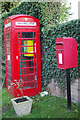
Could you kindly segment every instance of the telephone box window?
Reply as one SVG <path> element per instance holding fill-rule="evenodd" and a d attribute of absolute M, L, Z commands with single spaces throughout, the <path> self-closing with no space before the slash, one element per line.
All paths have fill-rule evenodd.
<path fill-rule="evenodd" d="M 11 80 L 11 75 L 8 74 L 7 77 L 8 75 L 8 80 L 12 81 Z"/>
<path fill-rule="evenodd" d="M 34 73 L 34 69 L 33 67 L 32 72 L 28 67 L 27 69 L 23 69 L 22 72 L 23 75 L 32 74 Z M 30 75 L 30 77 L 31 77 L 31 76 Z M 29 80 L 29 79 L 28 78 L 28 80 Z"/>
<path fill-rule="evenodd" d="M 21 51 L 19 46 L 19 48 L 19 54 Z"/>
<path fill-rule="evenodd" d="M 12 82 L 8 81 L 8 86 L 11 87 L 11 83 Z"/>
<path fill-rule="evenodd" d="M 33 32 L 21 32 L 21 38 L 33 38 Z"/>
<path fill-rule="evenodd" d="M 19 62 L 19 66 L 21 69 L 21 62 Z"/>
<path fill-rule="evenodd" d="M 7 53 L 10 53 L 10 49 L 11 48 L 7 47 Z"/>
<path fill-rule="evenodd" d="M 6 39 L 9 39 L 9 33 L 6 34 Z"/>
<path fill-rule="evenodd" d="M 20 70 L 20 76 L 21 74 L 21 68 Z"/>
<path fill-rule="evenodd" d="M 11 68 L 7 67 L 7 71 L 10 75 L 11 73 Z"/>
<path fill-rule="evenodd" d="M 19 47 L 20 45 L 20 39 L 19 41 Z"/>
<path fill-rule="evenodd" d="M 36 32 L 34 32 L 34 38 L 36 38 Z"/>
<path fill-rule="evenodd" d="M 11 67 L 9 66 L 11 66 L 11 61 L 8 61 L 7 59 L 7 66 Z"/>
<path fill-rule="evenodd" d="M 37 66 L 37 61 L 35 61 L 35 66 Z"/>
<path fill-rule="evenodd" d="M 10 47 L 10 41 L 8 39 L 6 42 L 6 46 L 9 47 Z"/>
<path fill-rule="evenodd" d="M 37 72 L 37 68 L 35 68 L 36 74 Z"/>
<path fill-rule="evenodd" d="M 22 46 L 33 46 L 33 40 L 22 40 L 21 42 Z"/>
<path fill-rule="evenodd" d="M 33 52 L 34 54 L 33 47 L 22 47 L 22 53 L 31 53 L 31 54 L 24 54 L 24 56 L 34 56 L 32 54 Z"/>
<path fill-rule="evenodd" d="M 20 38 L 20 32 L 18 32 L 18 38 Z"/>
<path fill-rule="evenodd" d="M 7 64 L 6 69 L 7 67 L 7 80 L 10 80 L 11 82 L 11 61 L 10 48 L 10 33 L 6 33 L 6 42 L 5 40 L 6 46 L 6 52 Z"/>
<path fill-rule="evenodd" d="M 22 67 L 27 67 L 25 66 L 29 63 L 25 61 L 26 62 L 22 62 Z"/>

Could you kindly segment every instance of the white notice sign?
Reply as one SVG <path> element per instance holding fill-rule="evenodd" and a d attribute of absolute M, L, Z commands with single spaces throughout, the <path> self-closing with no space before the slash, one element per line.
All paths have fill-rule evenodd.
<path fill-rule="evenodd" d="M 16 25 L 21 26 L 36 26 L 36 22 L 16 22 Z"/>
<path fill-rule="evenodd" d="M 5 23 L 5 28 L 10 27 L 11 26 L 11 22 L 6 24 Z"/>
<path fill-rule="evenodd" d="M 7 55 L 7 60 L 10 60 L 10 55 Z"/>
<path fill-rule="evenodd" d="M 59 60 L 59 64 L 62 64 L 62 53 L 60 53 L 58 54 Z"/>

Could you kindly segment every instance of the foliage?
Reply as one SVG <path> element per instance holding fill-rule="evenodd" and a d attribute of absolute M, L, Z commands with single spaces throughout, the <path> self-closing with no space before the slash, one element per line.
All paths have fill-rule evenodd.
<path fill-rule="evenodd" d="M 21 78 L 18 82 L 18 80 L 12 80 L 14 81 L 10 83 L 12 84 L 8 87 L 11 89 L 12 92 L 14 92 L 14 90 L 17 95 L 17 97 L 24 96 L 23 89 L 23 80 Z"/>
<path fill-rule="evenodd" d="M 67 118 L 67 119 L 70 118 L 77 119 L 78 117 L 78 104 L 72 103 L 72 110 L 70 111 L 67 110 L 67 102 L 64 98 L 60 98 L 55 96 L 49 95 L 42 97 L 39 95 L 38 95 L 34 97 L 32 97 L 33 100 L 31 113 L 29 115 L 21 117 L 16 116 L 14 112 L 14 109 L 11 103 L 11 98 L 12 98 L 8 92 L 7 93 L 6 89 L 3 89 L 2 92 L 3 100 L 2 107 L 3 111 L 2 115 L 3 119 L 6 118 L 4 119 L 12 118 L 10 119 L 19 118 L 21 120 L 22 120 L 22 118 L 26 119 L 29 118 L 33 118 L 31 119 L 36 118 L 56 118 L 60 119 L 58 118 L 64 118 L 62 119 Z M 79 109 L 80 111 L 80 108 Z"/>
<path fill-rule="evenodd" d="M 66 87 L 66 74 L 65 70 L 57 69 L 56 53 L 55 39 L 59 37 L 71 37 L 75 38 L 78 44 L 78 57 L 80 60 L 80 56 L 79 51 L 80 53 L 79 49 L 80 51 L 79 36 L 78 31 L 79 27 L 78 20 L 72 20 L 72 21 L 64 23 L 64 24 L 59 25 L 50 27 L 50 29 L 48 26 L 48 30 L 46 26 L 42 31 L 43 31 L 44 40 L 43 41 L 44 51 L 45 49 L 44 54 L 44 64 L 42 66 L 42 73 L 43 81 L 43 85 L 47 85 L 48 81 L 49 83 L 51 79 L 54 78 L 55 80 L 56 81 L 57 81 L 59 86 L 63 89 L 67 88 Z M 72 68 L 71 71 L 71 80 L 75 78 L 78 78 L 78 68 Z M 80 61 L 78 61 L 79 63 L 80 65 Z"/>
<path fill-rule="evenodd" d="M 16 2 L 2 2 L 2 8 L 1 12 L 4 13 L 5 12 L 9 12 L 11 8 L 12 9 L 14 7 L 15 7 L 20 3 Z"/>

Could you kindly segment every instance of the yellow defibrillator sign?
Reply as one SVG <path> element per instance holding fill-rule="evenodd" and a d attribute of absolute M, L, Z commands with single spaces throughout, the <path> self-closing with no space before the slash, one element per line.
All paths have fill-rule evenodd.
<path fill-rule="evenodd" d="M 34 52 L 33 49 L 33 40 L 25 40 L 24 42 L 24 46 L 32 46 L 30 47 L 24 47 L 24 53 L 33 53 Z M 29 56 L 27 57 L 31 56 L 30 57 L 35 55 L 31 54 L 24 54 L 24 56 Z"/>

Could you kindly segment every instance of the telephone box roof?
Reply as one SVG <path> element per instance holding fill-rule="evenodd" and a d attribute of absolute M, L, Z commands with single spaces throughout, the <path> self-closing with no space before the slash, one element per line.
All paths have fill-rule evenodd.
<path fill-rule="evenodd" d="M 13 15 L 6 18 L 7 19 L 8 18 L 12 19 L 12 20 L 17 18 L 24 17 L 32 18 L 39 21 L 38 19 L 32 16 L 27 15 L 23 14 L 16 14 L 18 15 Z"/>

